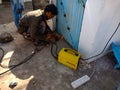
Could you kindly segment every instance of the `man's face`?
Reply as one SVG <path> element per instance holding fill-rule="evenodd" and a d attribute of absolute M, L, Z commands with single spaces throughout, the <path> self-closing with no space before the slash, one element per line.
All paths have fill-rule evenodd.
<path fill-rule="evenodd" d="M 56 15 L 54 15 L 50 12 L 46 12 L 47 19 L 50 19 L 54 17 Z"/>

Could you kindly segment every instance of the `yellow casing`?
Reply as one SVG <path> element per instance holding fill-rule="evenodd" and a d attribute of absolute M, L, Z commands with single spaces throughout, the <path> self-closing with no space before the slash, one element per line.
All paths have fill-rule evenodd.
<path fill-rule="evenodd" d="M 80 60 L 81 55 L 76 51 L 69 48 L 62 48 L 59 53 L 58 56 L 58 62 L 63 64 L 75 70 L 77 69 L 79 60 Z"/>

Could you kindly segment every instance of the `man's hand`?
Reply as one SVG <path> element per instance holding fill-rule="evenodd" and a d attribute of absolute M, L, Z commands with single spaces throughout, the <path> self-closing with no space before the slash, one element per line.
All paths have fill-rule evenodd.
<path fill-rule="evenodd" d="M 46 41 L 55 42 L 59 40 L 59 36 L 54 33 L 50 33 L 46 35 Z"/>
<path fill-rule="evenodd" d="M 50 34 L 50 33 L 46 35 L 46 40 L 50 40 L 54 38 L 52 34 Z"/>

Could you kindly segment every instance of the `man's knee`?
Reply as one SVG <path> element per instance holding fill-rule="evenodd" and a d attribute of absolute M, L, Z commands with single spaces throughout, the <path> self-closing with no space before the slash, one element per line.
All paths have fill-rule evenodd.
<path fill-rule="evenodd" d="M 18 30 L 19 35 L 20 34 L 23 34 L 25 32 Z"/>
<path fill-rule="evenodd" d="M 23 34 L 25 31 L 23 27 L 19 26 L 18 27 L 18 33 Z"/>

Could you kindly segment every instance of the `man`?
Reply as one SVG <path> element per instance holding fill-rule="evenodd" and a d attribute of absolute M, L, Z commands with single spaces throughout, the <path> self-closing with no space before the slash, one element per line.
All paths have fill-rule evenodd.
<path fill-rule="evenodd" d="M 44 10 L 40 10 L 40 9 L 32 11 L 29 12 L 24 15 L 23 16 L 20 20 L 18 27 L 18 32 L 24 36 L 26 38 L 30 37 L 32 40 L 36 42 L 40 40 L 45 40 L 47 36 L 48 39 L 50 36 L 49 32 L 50 33 L 52 32 L 46 22 L 46 20 L 48 20 L 52 18 L 56 15 L 57 15 L 58 11 L 57 12 L 57 8 L 54 4 L 50 4 L 46 6 Z"/>
<path fill-rule="evenodd" d="M 22 13 L 25 7 L 24 6 L 24 0 L 10 0 L 13 12 L 14 17 L 14 21 L 17 28 L 18 27 L 19 21 L 22 16 Z"/>

